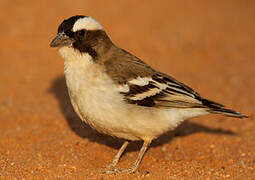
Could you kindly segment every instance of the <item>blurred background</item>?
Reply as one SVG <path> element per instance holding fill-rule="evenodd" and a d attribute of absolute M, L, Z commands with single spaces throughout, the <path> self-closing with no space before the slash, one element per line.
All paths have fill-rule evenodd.
<path fill-rule="evenodd" d="M 107 177 L 165 179 L 174 179 L 178 178 L 191 179 L 222 179 L 226 178 L 251 179 L 255 174 L 255 127 L 254 123 L 255 57 L 255 23 L 255 1 L 251 0 L 233 1 L 228 0 L 216 1 L 203 0 L 193 1 L 181 0 L 177 1 L 167 0 L 156 1 L 114 0 L 51 1 L 47 0 L 39 1 L 1 0 L 0 13 L 0 179 L 17 178 L 33 179 L 38 178 L 74 178 L 79 179 L 90 178 L 95 179 Z M 99 134 L 80 122 L 74 113 L 70 105 L 63 75 L 63 61 L 58 55 L 57 50 L 49 47 L 50 42 L 56 34 L 58 25 L 66 18 L 79 14 L 92 16 L 102 24 L 114 43 L 139 57 L 156 69 L 165 72 L 192 87 L 203 96 L 226 105 L 249 116 L 248 119 L 241 120 L 214 115 L 193 119 L 185 123 L 173 133 L 169 133 L 157 139 L 145 156 L 137 173 L 129 175 L 102 175 L 100 172 L 117 151 L 122 142 Z M 139 143 L 134 143 L 129 148 L 120 163 L 120 167 L 126 167 L 136 159 Z"/>

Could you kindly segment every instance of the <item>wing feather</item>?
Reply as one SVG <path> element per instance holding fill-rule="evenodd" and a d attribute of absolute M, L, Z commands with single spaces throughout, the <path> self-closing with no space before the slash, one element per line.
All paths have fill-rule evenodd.
<path fill-rule="evenodd" d="M 130 103 L 139 105 L 143 106 L 156 107 L 174 107 L 178 108 L 199 107 L 203 106 L 200 96 L 194 91 L 190 88 L 174 79 L 166 75 L 157 73 L 150 77 L 146 77 L 147 84 L 138 81 L 138 79 L 143 82 L 143 78 L 139 77 L 133 80 L 127 82 L 130 90 L 127 92 L 123 93 L 126 101 Z M 142 86 L 137 84 L 143 84 Z M 133 84 L 134 81 L 136 84 Z"/>

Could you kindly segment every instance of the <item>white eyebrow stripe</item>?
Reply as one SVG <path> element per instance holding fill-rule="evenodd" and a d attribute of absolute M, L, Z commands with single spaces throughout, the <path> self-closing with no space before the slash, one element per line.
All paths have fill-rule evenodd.
<path fill-rule="evenodd" d="M 78 31 L 82 29 L 91 30 L 103 30 L 103 28 L 101 24 L 91 17 L 83 17 L 85 18 L 81 18 L 76 21 L 74 25 L 72 31 L 73 29 L 73 33 L 74 32 Z"/>

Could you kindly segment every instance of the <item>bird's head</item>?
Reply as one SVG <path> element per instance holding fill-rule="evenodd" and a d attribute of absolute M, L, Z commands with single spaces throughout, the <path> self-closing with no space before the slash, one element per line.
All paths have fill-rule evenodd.
<path fill-rule="evenodd" d="M 93 57 L 97 57 L 100 52 L 100 51 L 104 51 L 106 49 L 112 44 L 109 38 L 105 32 L 101 24 L 91 17 L 87 16 L 79 15 L 75 16 L 73 16 L 65 20 L 60 24 L 58 28 L 57 35 L 52 41 L 50 44 L 51 47 L 56 47 L 60 48 L 64 47 L 73 48 L 81 52 L 82 53 L 88 53 Z"/>

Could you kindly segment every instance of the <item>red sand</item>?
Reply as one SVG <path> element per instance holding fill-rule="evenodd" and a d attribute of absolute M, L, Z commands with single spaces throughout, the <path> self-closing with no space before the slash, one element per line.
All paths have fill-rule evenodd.
<path fill-rule="evenodd" d="M 0 179 L 139 179 L 143 178 L 157 179 L 252 179 L 255 175 L 255 125 L 254 121 L 255 61 L 255 1 L 251 0 L 239 1 L 183 1 L 129 1 L 69 1 L 65 0 L 57 1 L 12 1 L 2 0 L 0 8 L 0 42 Z M 49 42 L 55 35 L 58 24 L 65 18 L 77 14 L 91 15 L 101 22 L 114 42 L 121 47 L 130 51 L 157 69 L 173 76 L 179 80 L 192 87 L 203 96 L 224 104 L 229 107 L 247 114 L 250 118 L 242 120 L 215 115 L 207 116 L 186 121 L 175 132 L 171 132 L 155 140 L 143 159 L 138 172 L 131 174 L 110 175 L 100 174 L 102 170 L 115 154 L 122 141 L 102 135 L 81 124 L 70 105 L 63 77 L 63 61 L 58 55 L 56 49 L 49 48 Z M 136 159 L 141 143 L 132 143 L 121 160 L 118 167 L 123 168 L 128 166 Z"/>

